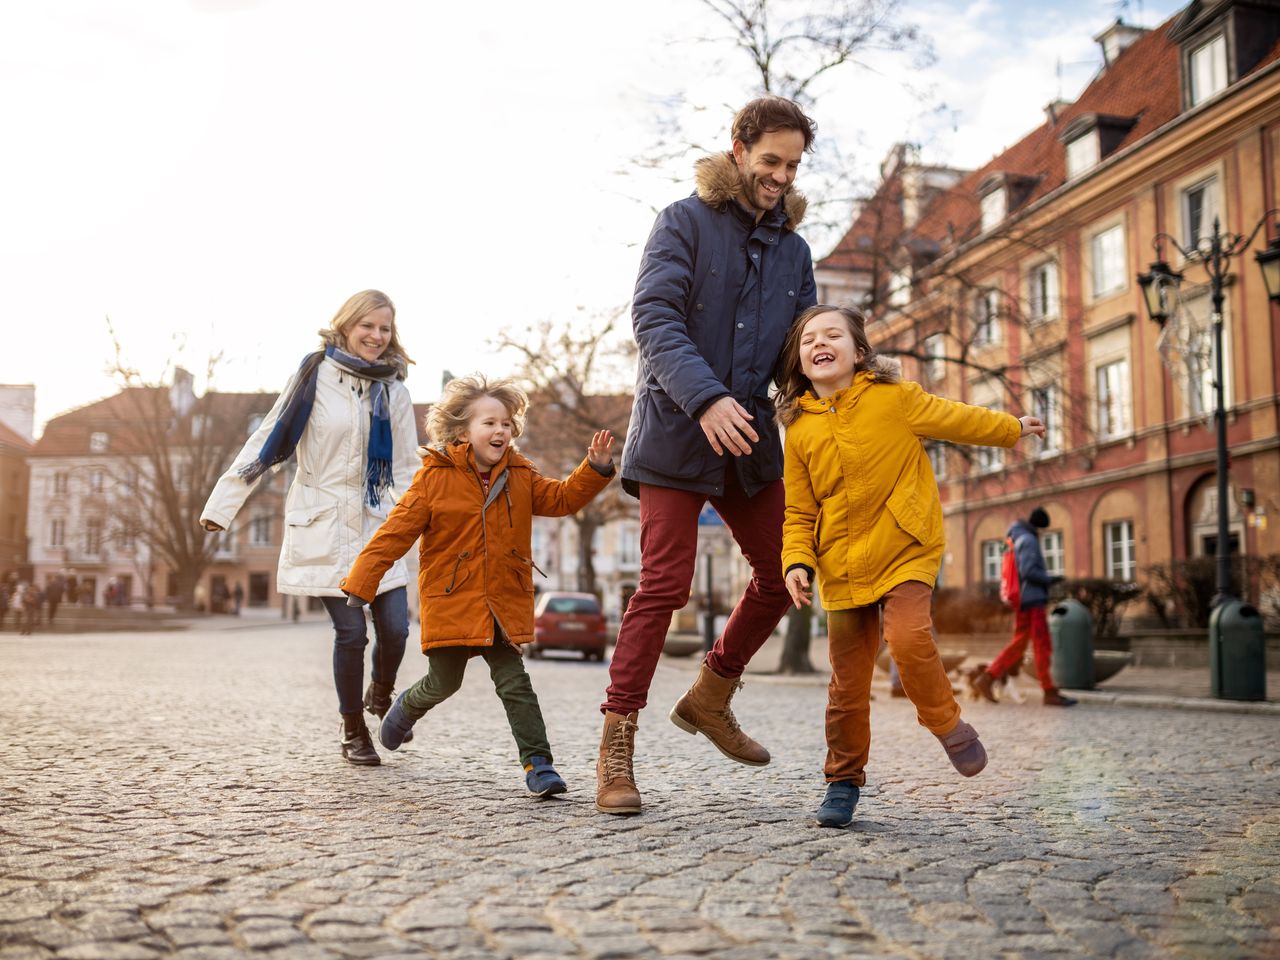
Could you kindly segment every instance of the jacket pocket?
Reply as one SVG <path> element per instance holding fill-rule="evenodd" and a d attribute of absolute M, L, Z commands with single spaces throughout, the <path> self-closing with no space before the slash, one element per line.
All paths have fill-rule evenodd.
<path fill-rule="evenodd" d="M 286 556 L 291 563 L 301 565 L 336 561 L 337 505 L 335 500 L 292 509 L 285 513 L 285 541 L 283 548 Z"/>
<path fill-rule="evenodd" d="M 922 512 L 913 494 L 903 488 L 897 488 L 888 500 L 887 507 L 899 528 L 918 543 L 922 545 L 928 542 L 929 526 L 928 520 Z"/>
<path fill-rule="evenodd" d="M 468 550 L 459 553 L 448 559 L 447 563 L 441 566 L 438 572 L 434 571 L 422 588 L 422 597 L 439 597 L 450 596 L 457 592 L 470 575 L 471 567 L 467 562 L 472 556 L 472 552 Z"/>

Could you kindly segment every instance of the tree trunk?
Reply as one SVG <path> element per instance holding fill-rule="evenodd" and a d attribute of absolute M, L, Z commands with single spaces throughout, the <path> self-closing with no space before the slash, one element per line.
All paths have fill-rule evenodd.
<path fill-rule="evenodd" d="M 578 527 L 578 554 L 577 587 L 579 592 L 595 594 L 597 590 L 593 550 L 594 534 L 599 524 L 596 518 L 585 512 L 575 519 Z"/>
<path fill-rule="evenodd" d="M 812 635 L 812 611 L 810 607 L 789 610 L 784 641 L 784 647 L 778 668 L 778 673 L 791 675 L 816 673 L 808 654 Z"/>

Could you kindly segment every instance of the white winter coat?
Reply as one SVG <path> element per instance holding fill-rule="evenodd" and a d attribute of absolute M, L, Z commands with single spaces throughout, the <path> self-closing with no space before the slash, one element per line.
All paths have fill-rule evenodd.
<path fill-rule="evenodd" d="M 365 502 L 365 478 L 371 405 L 368 381 L 355 376 L 326 357 L 318 367 L 315 403 L 296 449 L 297 471 L 286 498 L 284 535 L 277 573 L 278 593 L 311 596 L 344 596 L 338 586 L 357 556 L 421 467 L 412 401 L 404 383 L 397 381 L 388 386 L 393 444 L 393 483 L 376 509 Z M 278 418 L 293 379 L 214 488 L 200 517 L 228 529 L 253 487 L 239 476 L 240 469 L 257 457 Z M 393 565 L 379 584 L 378 594 L 406 585 L 410 579 L 402 558 Z"/>

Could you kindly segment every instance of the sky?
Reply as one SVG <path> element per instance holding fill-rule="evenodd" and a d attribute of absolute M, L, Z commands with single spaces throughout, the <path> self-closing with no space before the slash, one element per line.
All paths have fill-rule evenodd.
<path fill-rule="evenodd" d="M 49 418 L 114 392 L 112 330 L 128 363 L 153 381 L 177 364 L 200 374 L 218 354 L 213 389 L 278 390 L 348 295 L 373 286 L 397 302 L 399 335 L 415 362 L 407 385 L 418 403 L 437 397 L 443 371 L 509 374 L 514 361 L 492 349 L 494 335 L 547 319 L 587 321 L 629 301 L 639 256 L 656 210 L 690 192 L 689 159 L 655 172 L 636 163 L 656 142 L 664 104 L 678 97 L 691 139 L 727 149 L 731 112 L 754 93 L 748 64 L 714 37 L 717 21 L 698 0 L 655 0 L 626 4 L 563 0 L 553 5 L 497 0 L 479 7 L 408 0 L 63 0 L 0 6 L 0 300 L 8 310 L 0 382 L 36 384 L 36 435 Z M 926 162 L 975 167 L 1037 126 L 1050 99 L 1078 94 L 1101 62 L 1093 36 L 1123 12 L 1126 21 L 1154 26 L 1182 6 L 1169 1 L 1049 0 L 1033 5 L 1016 0 L 906 0 L 903 15 L 933 39 L 936 57 L 930 65 L 872 50 L 861 63 L 827 73 L 811 113 L 867 183 L 895 141 L 919 142 Z M 837 238 L 810 236 L 818 259 Z"/>

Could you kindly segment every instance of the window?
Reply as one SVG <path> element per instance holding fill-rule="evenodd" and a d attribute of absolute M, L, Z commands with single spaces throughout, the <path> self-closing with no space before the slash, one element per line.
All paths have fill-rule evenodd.
<path fill-rule="evenodd" d="M 1123 224 L 1117 224 L 1094 235 L 1092 239 L 1092 250 L 1093 296 L 1097 298 L 1124 289 L 1127 283 L 1125 244 L 1125 233 Z"/>
<path fill-rule="evenodd" d="M 1188 59 L 1188 85 L 1189 105 L 1195 107 L 1227 86 L 1227 69 L 1225 36 L 1220 34 L 1190 52 Z"/>
<path fill-rule="evenodd" d="M 1034 388 L 1031 392 L 1031 413 L 1044 422 L 1046 429 L 1044 438 L 1039 441 L 1041 455 L 1049 455 L 1060 451 L 1062 447 L 1062 431 L 1060 389 L 1055 384 Z"/>
<path fill-rule="evenodd" d="M 90 479 L 90 488 L 92 493 L 101 493 L 105 490 L 106 478 L 106 474 L 104 470 L 100 469 L 95 469 L 92 473 Z"/>
<path fill-rule="evenodd" d="M 1131 431 L 1128 360 L 1120 359 L 1096 367 L 1097 413 L 1097 432 L 1100 440 L 1126 435 Z"/>
<path fill-rule="evenodd" d="M 980 200 L 981 222 L 981 229 L 985 232 L 1000 224 L 1005 218 L 1007 210 L 1005 189 L 1001 187 L 983 196 Z"/>
<path fill-rule="evenodd" d="M 995 343 L 999 340 L 998 303 L 998 292 L 993 289 L 980 291 L 975 300 L 973 340 L 974 346 L 983 346 Z"/>
<path fill-rule="evenodd" d="M 249 542 L 254 545 L 268 545 L 272 544 L 271 535 L 271 514 L 261 513 L 252 517 L 249 526 Z"/>
<path fill-rule="evenodd" d="M 1028 315 L 1031 322 L 1042 322 L 1055 318 L 1057 314 L 1058 290 L 1056 265 L 1051 261 L 1032 268 L 1028 276 Z"/>
<path fill-rule="evenodd" d="M 63 471 L 54 472 L 53 479 L 53 493 L 56 495 L 65 495 L 68 491 L 68 474 Z"/>
<path fill-rule="evenodd" d="M 922 344 L 925 359 L 921 366 L 923 377 L 929 385 L 938 385 L 943 381 L 945 366 L 945 348 L 942 334 L 934 334 L 925 338 Z"/>
<path fill-rule="evenodd" d="M 982 556 L 982 581 L 988 583 L 999 583 L 1001 575 L 1003 540 L 988 540 L 981 543 Z"/>
<path fill-rule="evenodd" d="M 1076 177 L 1095 166 L 1100 160 L 1098 133 L 1096 128 L 1066 143 L 1066 171 L 1068 180 Z"/>
<path fill-rule="evenodd" d="M 220 557 L 228 557 L 234 555 L 234 539 L 231 531 L 226 529 L 213 533 L 214 549 L 214 555 Z"/>
<path fill-rule="evenodd" d="M 106 451 L 108 447 L 108 434 L 105 432 L 93 432 L 90 436 L 89 448 L 92 453 L 101 453 Z"/>
<path fill-rule="evenodd" d="M 102 520 L 95 518 L 86 519 L 85 528 L 85 552 L 89 555 L 96 555 L 101 552 L 102 542 Z"/>
<path fill-rule="evenodd" d="M 940 480 L 945 479 L 946 475 L 946 450 L 945 445 L 939 442 L 936 442 L 926 445 L 926 450 L 934 473 L 935 479 Z"/>
<path fill-rule="evenodd" d="M 1125 520 L 1104 524 L 1105 574 L 1108 579 L 1122 581 L 1134 581 L 1136 572 L 1134 533 L 1132 521 Z"/>
<path fill-rule="evenodd" d="M 973 456 L 974 470 L 978 473 L 987 473 L 1002 469 L 1004 465 L 1004 449 L 999 447 L 985 446 L 975 446 Z M 981 404 L 994 411 L 1003 411 L 1003 405 L 997 401 Z"/>
<path fill-rule="evenodd" d="M 1064 576 L 1064 558 L 1063 535 L 1061 531 L 1049 531 L 1040 535 L 1040 543 L 1045 562 L 1046 572 L 1052 576 Z"/>
<path fill-rule="evenodd" d="M 618 551 L 620 566 L 634 568 L 639 566 L 640 559 L 639 538 L 639 530 L 637 526 L 631 523 L 625 523 L 620 527 Z"/>
<path fill-rule="evenodd" d="M 49 547 L 61 547 L 65 546 L 65 520 L 61 519 L 52 519 L 50 523 L 49 534 Z"/>
<path fill-rule="evenodd" d="M 887 295 L 887 301 L 890 306 L 903 307 L 910 303 L 911 297 L 911 273 L 909 269 L 902 269 L 894 272 L 890 278 Z"/>
<path fill-rule="evenodd" d="M 1184 246 L 1191 248 L 1196 246 L 1202 238 L 1211 235 L 1214 220 L 1220 216 L 1218 177 L 1211 176 L 1185 189 L 1182 193 L 1182 206 Z"/>

